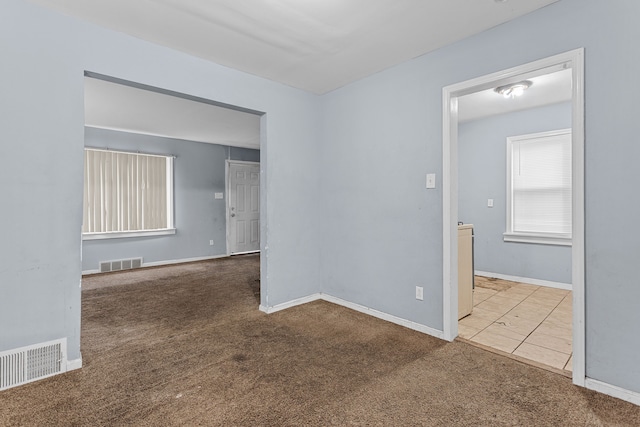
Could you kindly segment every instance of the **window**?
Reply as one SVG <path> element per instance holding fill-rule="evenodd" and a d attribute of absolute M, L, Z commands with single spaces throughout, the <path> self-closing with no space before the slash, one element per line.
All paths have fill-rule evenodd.
<path fill-rule="evenodd" d="M 571 145 L 571 130 L 555 131 L 507 138 L 507 229 L 503 240 L 509 241 L 563 245 L 571 245 L 572 221 Z"/>
<path fill-rule="evenodd" d="M 83 240 L 166 234 L 174 234 L 173 221 L 173 157 L 130 153 L 86 148 L 85 152 L 84 177 Z"/>

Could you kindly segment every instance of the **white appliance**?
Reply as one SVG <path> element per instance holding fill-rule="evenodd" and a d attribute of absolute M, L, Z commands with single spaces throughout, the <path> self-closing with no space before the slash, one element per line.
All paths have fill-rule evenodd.
<path fill-rule="evenodd" d="M 472 313 L 473 307 L 474 274 L 473 233 L 473 224 L 462 224 L 458 226 L 458 320 Z"/>

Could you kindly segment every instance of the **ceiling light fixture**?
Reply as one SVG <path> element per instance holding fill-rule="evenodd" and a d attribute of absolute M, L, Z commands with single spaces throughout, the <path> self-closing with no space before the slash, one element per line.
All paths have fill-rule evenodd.
<path fill-rule="evenodd" d="M 528 80 L 523 81 L 519 82 L 497 87 L 493 91 L 502 95 L 506 98 L 514 98 L 523 94 L 525 90 L 529 88 L 532 84 L 532 82 Z"/>

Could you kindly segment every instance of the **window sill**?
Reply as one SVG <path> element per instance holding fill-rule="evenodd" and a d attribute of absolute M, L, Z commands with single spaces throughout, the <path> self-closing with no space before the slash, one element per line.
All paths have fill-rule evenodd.
<path fill-rule="evenodd" d="M 523 243 L 568 246 L 572 245 L 572 237 L 554 235 L 542 234 L 509 233 L 503 233 L 503 240 L 506 242 L 512 242 Z"/>
<path fill-rule="evenodd" d="M 101 233 L 82 233 L 82 241 L 89 240 L 99 240 L 110 239 L 123 238 L 142 237 L 146 237 L 166 235 L 171 235 L 176 234 L 176 228 L 170 228 L 168 229 L 149 230 L 137 231 L 111 232 Z"/>

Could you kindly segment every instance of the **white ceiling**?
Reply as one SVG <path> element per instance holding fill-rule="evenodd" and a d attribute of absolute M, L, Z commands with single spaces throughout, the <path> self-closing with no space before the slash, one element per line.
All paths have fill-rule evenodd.
<path fill-rule="evenodd" d="M 527 76 L 526 79 L 532 82 L 531 86 L 526 90 L 522 96 L 514 98 L 506 98 L 490 89 L 463 96 L 458 98 L 458 122 L 468 121 L 509 112 L 524 110 L 551 104 L 570 101 L 572 97 L 571 68 L 531 77 Z"/>
<path fill-rule="evenodd" d="M 93 78 L 85 77 L 85 125 L 95 127 L 209 143 L 256 149 L 260 149 L 260 116 L 183 98 Z"/>
<path fill-rule="evenodd" d="M 166 46 L 240 70 L 312 92 L 322 94 L 361 78 L 505 22 L 559 0 L 222 0 L 31 0 L 31 1 L 130 35 Z M 85 103 L 86 125 L 180 139 L 259 149 L 259 116 L 228 109 L 209 104 L 87 77 Z M 468 120 L 570 99 L 570 80 L 559 76 L 532 77 L 534 84 L 522 98 L 506 99 L 490 90 L 459 98 L 460 121 Z"/>
<path fill-rule="evenodd" d="M 127 34 L 213 61 L 220 64 L 315 93 L 322 94 L 374 73 L 498 25 L 559 0 L 274 0 L 31 0 L 31 1 Z"/>

